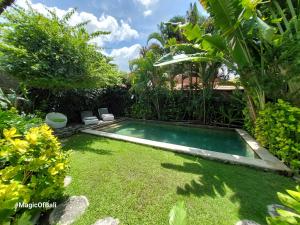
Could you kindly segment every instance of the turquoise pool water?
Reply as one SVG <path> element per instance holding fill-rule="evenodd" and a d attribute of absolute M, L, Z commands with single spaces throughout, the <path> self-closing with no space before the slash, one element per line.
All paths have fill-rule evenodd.
<path fill-rule="evenodd" d="M 134 137 L 180 145 L 208 150 L 253 158 L 256 158 L 255 154 L 244 140 L 240 136 L 237 132 L 233 130 L 192 127 L 172 125 L 159 123 L 138 121 L 123 121 L 112 127 L 101 129 L 101 131 Z"/>

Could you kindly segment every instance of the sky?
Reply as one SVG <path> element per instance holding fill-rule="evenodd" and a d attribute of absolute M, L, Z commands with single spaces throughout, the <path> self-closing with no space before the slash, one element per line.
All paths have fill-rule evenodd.
<path fill-rule="evenodd" d="M 99 37 L 92 41 L 103 48 L 103 53 L 114 58 L 114 62 L 118 65 L 120 70 L 125 71 L 129 71 L 128 61 L 138 57 L 140 47 L 146 45 L 148 35 L 153 32 L 157 31 L 157 26 L 160 22 L 167 21 L 174 16 L 185 15 L 190 3 L 197 2 L 200 13 L 206 14 L 198 1 L 194 0 L 28 0 L 27 2 L 36 10 L 44 14 L 48 13 L 46 8 L 54 9 L 59 16 L 63 15 L 72 8 L 76 8 L 77 12 L 74 14 L 69 23 L 74 25 L 87 20 L 91 20 L 87 26 L 88 32 L 93 32 L 98 30 L 111 32 L 110 35 Z M 26 0 L 17 0 L 17 4 L 26 8 Z"/>

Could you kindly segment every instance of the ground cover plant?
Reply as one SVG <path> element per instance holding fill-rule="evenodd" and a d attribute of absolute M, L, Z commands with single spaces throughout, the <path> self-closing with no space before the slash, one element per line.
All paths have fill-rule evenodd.
<path fill-rule="evenodd" d="M 251 219 L 266 225 L 266 205 L 279 202 L 276 192 L 283 192 L 287 189 L 294 189 L 296 183 L 290 178 L 241 166 L 224 164 L 184 155 L 173 153 L 139 145 L 117 141 L 89 135 L 80 134 L 72 137 L 66 142 L 65 150 L 73 149 L 70 158 L 70 174 L 73 178 L 73 182 L 67 189 L 66 193 L 70 195 L 84 195 L 88 197 L 90 205 L 87 211 L 75 224 L 92 224 L 99 218 L 110 216 L 117 218 L 124 224 L 163 225 L 168 224 L 170 211 L 177 202 L 184 201 L 187 212 L 187 224 L 225 225 L 234 224 L 240 219 Z"/>

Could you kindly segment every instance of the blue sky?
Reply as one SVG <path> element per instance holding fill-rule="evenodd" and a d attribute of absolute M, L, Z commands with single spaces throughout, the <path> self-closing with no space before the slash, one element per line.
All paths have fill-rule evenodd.
<path fill-rule="evenodd" d="M 93 40 L 96 44 L 104 48 L 104 53 L 115 58 L 115 62 L 121 70 L 128 71 L 128 60 L 138 56 L 139 47 L 146 45 L 147 36 L 151 33 L 157 30 L 157 25 L 162 21 L 166 21 L 177 15 L 185 15 L 190 3 L 197 2 L 200 12 L 204 12 L 198 1 L 186 0 L 31 0 L 29 2 L 34 8 L 43 13 L 47 13 L 46 8 L 56 9 L 58 15 L 62 15 L 71 8 L 77 7 L 78 11 L 69 23 L 74 24 L 90 19 L 91 22 L 88 27 L 89 31 L 101 30 L 112 31 L 111 35 Z M 24 6 L 26 1 L 24 0 L 18 0 L 17 4 Z"/>

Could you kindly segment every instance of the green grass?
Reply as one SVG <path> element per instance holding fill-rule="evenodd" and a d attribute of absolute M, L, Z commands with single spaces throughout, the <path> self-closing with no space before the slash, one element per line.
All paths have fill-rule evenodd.
<path fill-rule="evenodd" d="M 72 184 L 66 190 L 67 195 L 86 195 L 90 202 L 87 212 L 74 224 L 92 224 L 98 219 L 108 216 L 119 218 L 122 224 L 133 225 L 168 225 L 168 214 L 173 205 L 181 199 L 186 203 L 189 225 L 233 225 L 240 219 L 251 219 L 265 225 L 266 205 L 278 202 L 276 195 L 277 191 L 283 192 L 286 188 L 294 188 L 295 182 L 290 178 L 241 166 L 224 164 L 219 162 L 211 161 L 134 144 L 93 136 L 80 134 L 70 138 L 66 144 L 66 149 L 73 149 L 70 161 L 71 168 L 70 174 L 73 178 Z"/>

